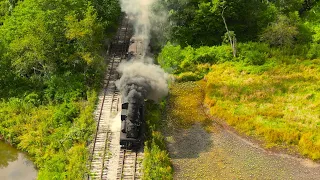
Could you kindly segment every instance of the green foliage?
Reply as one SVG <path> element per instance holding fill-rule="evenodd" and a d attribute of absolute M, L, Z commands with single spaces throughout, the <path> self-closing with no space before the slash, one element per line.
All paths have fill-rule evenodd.
<path fill-rule="evenodd" d="M 98 7 L 97 1 L 77 0 L 39 0 L 7 1 L 0 0 L 0 87 L 0 136 L 13 145 L 28 153 L 39 170 L 37 179 L 83 179 L 88 170 L 86 166 L 88 155 L 86 144 L 91 137 L 95 129 L 95 122 L 93 118 L 97 94 L 94 89 L 98 88 L 105 67 L 103 59 L 100 55 L 102 48 L 103 38 L 112 34 L 106 34 L 117 22 L 120 11 L 118 0 L 101 0 Z"/>
<path fill-rule="evenodd" d="M 101 19 L 91 1 L 87 1 L 83 0 L 79 1 L 69 0 L 65 1 L 29 0 L 25 0 L 17 5 L 9 16 L 6 17 L 0 29 L 1 36 L 4 37 L 1 41 L 1 63 L 6 65 L 6 69 L 10 69 L 10 76 L 3 79 L 13 78 L 15 80 L 10 83 L 11 89 L 20 86 L 22 80 L 31 83 L 35 83 L 41 88 L 47 81 L 51 81 L 51 77 L 56 76 L 60 76 L 68 72 L 75 76 L 81 76 L 84 78 L 80 82 L 84 85 L 91 86 L 95 84 L 103 71 L 103 61 L 100 55 L 103 39 L 106 35 L 106 30 L 113 27 L 120 13 L 118 0 L 110 0 L 103 3 L 109 3 L 105 7 L 104 11 L 114 12 L 108 16 Z M 8 83 L 1 78 L 3 83 Z M 103 13 L 101 8 L 98 12 Z"/>
<path fill-rule="evenodd" d="M 166 151 L 162 149 L 153 141 L 150 146 L 150 148 L 147 146 L 145 147 L 144 152 L 145 154 L 143 164 L 144 169 L 143 173 L 143 179 L 148 180 L 172 180 L 173 178 L 173 174 L 170 160 Z"/>
<path fill-rule="evenodd" d="M 319 58 L 320 58 L 320 44 L 320 21 L 320 17 L 318 12 L 320 12 L 320 3 L 317 3 L 310 11 L 306 13 L 305 17 L 305 21 L 306 20 L 304 24 L 311 30 L 313 34 L 312 37 L 312 42 L 310 46 L 309 52 L 307 53 L 307 57 L 312 59 Z"/>
<path fill-rule="evenodd" d="M 232 51 L 229 45 L 215 46 L 210 47 L 206 46 L 203 46 L 199 48 L 193 48 L 190 46 L 182 49 L 181 46 L 174 46 L 169 42 L 162 50 L 158 57 L 158 62 L 166 71 L 171 73 L 178 74 L 187 72 L 184 76 L 188 76 L 192 79 L 199 79 L 196 77 L 202 77 L 207 72 L 209 68 L 206 68 L 201 65 L 206 63 L 211 64 L 228 61 L 232 60 L 233 56 L 232 55 Z"/>
<path fill-rule="evenodd" d="M 120 5 L 118 0 L 94 0 L 92 2 L 98 14 L 98 17 L 101 18 L 103 24 L 105 28 L 106 29 L 110 28 L 116 25 L 117 21 L 119 18 L 121 11 Z"/>
<path fill-rule="evenodd" d="M 284 15 L 279 15 L 279 16 L 276 22 L 272 23 L 265 29 L 260 38 L 263 41 L 271 45 L 276 46 L 291 46 L 294 44 L 294 40 L 298 34 L 297 26 L 295 20 L 296 19 L 290 19 Z"/>
<path fill-rule="evenodd" d="M 0 133 L 5 139 L 22 150 L 27 152 L 31 156 L 39 170 L 39 175 L 38 179 L 81 179 L 87 171 L 86 164 L 88 153 L 85 144 L 93 133 L 94 129 L 94 124 L 93 113 L 95 105 L 96 93 L 88 92 L 88 96 L 89 101 L 83 101 L 66 103 L 55 105 L 45 105 L 35 106 L 33 102 L 36 98 L 36 94 L 30 94 L 24 99 L 13 98 L 6 102 L 0 102 L 1 109 L 0 114 Z"/>
<path fill-rule="evenodd" d="M 191 45 L 197 47 L 204 45 L 216 45 L 221 43 L 221 38 L 224 34 L 226 30 L 225 29 L 221 15 L 223 7 L 226 7 L 224 14 L 228 25 L 229 29 L 234 31 L 237 35 L 237 39 L 240 41 L 256 40 L 257 36 L 264 27 L 266 27 L 269 22 L 273 21 L 277 11 L 275 7 L 272 3 L 268 3 L 264 1 L 246 0 L 236 0 L 229 1 L 215 0 L 211 1 L 207 0 L 186 0 L 182 1 L 178 0 L 169 0 L 165 2 L 170 12 L 170 19 L 173 25 L 171 33 L 171 41 L 176 42 L 184 47 L 184 46 Z"/>
<path fill-rule="evenodd" d="M 173 179 L 173 171 L 169 156 L 166 150 L 166 147 L 163 135 L 158 131 L 160 127 L 161 121 L 161 114 L 165 107 L 163 101 L 161 106 L 152 102 L 148 101 L 146 104 L 146 119 L 148 127 L 148 138 L 145 144 L 144 152 L 145 154 L 143 161 L 143 179 L 148 180 L 152 180 L 156 179 L 163 180 L 161 179 L 169 180 Z"/>
<path fill-rule="evenodd" d="M 247 42 L 249 43 L 239 43 L 238 46 L 238 53 L 239 59 L 243 60 L 246 64 L 251 65 L 263 65 L 268 57 L 268 54 L 270 54 L 270 49 L 267 44 L 261 43 Z"/>
<path fill-rule="evenodd" d="M 77 100 L 83 96 L 87 90 L 88 86 L 87 88 L 82 82 L 84 78 L 83 74 L 77 74 L 73 75 L 69 73 L 65 73 L 64 75 L 58 76 L 52 76 L 49 80 L 45 82 L 46 87 L 44 91 L 44 95 L 46 100 L 49 102 L 53 101 L 56 102 L 72 101 Z"/>
<path fill-rule="evenodd" d="M 303 3 L 304 5 L 305 0 L 288 0 L 284 1 L 280 0 L 272 0 L 279 9 L 282 12 L 286 13 L 290 12 L 297 11 L 303 8 Z"/>
<path fill-rule="evenodd" d="M 320 58 L 320 44 L 316 43 L 312 43 L 314 44 L 311 44 L 311 46 L 307 54 L 307 57 L 311 59 Z"/>

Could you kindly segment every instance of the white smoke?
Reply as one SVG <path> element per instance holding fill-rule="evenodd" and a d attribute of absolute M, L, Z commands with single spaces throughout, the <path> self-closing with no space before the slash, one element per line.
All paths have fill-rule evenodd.
<path fill-rule="evenodd" d="M 123 11 L 126 13 L 134 27 L 134 38 L 140 40 L 145 47 L 140 49 L 144 51 L 142 53 L 141 59 L 133 59 L 126 62 L 123 61 L 118 67 L 118 71 L 122 74 L 121 79 L 116 82 L 118 89 L 120 89 L 124 97 L 131 103 L 135 103 L 143 101 L 144 98 L 150 99 L 155 101 L 159 101 L 163 97 L 167 95 L 168 91 L 168 86 L 167 82 L 169 77 L 160 66 L 158 66 L 152 63 L 154 61 L 149 57 L 145 57 L 147 49 L 150 42 L 150 33 L 152 28 L 151 23 L 151 19 L 158 19 L 162 21 L 164 17 L 157 17 L 153 14 L 151 9 L 153 4 L 160 0 L 119 0 Z"/>
<path fill-rule="evenodd" d="M 130 18 L 134 28 L 134 34 L 137 39 L 141 39 L 145 42 L 142 43 L 147 47 L 150 41 L 151 23 L 152 10 L 151 12 L 152 5 L 158 0 L 120 0 L 122 11 L 124 11 L 128 16 Z"/>

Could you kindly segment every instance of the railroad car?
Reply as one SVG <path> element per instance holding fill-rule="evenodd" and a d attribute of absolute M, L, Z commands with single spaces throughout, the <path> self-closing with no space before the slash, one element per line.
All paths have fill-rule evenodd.
<path fill-rule="evenodd" d="M 143 58 L 144 53 L 145 51 L 145 47 L 142 39 L 138 37 L 134 36 L 130 39 L 130 42 L 127 55 L 127 60 L 138 60 L 142 58 Z"/>

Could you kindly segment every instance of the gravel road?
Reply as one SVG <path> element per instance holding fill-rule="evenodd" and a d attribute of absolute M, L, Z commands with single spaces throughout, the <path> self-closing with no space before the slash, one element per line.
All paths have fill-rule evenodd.
<path fill-rule="evenodd" d="M 283 180 L 286 179 L 293 179 L 320 180 L 320 164 L 315 163 L 310 160 L 299 158 L 281 153 L 274 152 L 265 150 L 258 145 L 241 137 L 229 130 L 227 130 L 218 125 L 212 133 L 208 133 L 199 125 L 195 125 L 191 128 L 186 130 L 184 129 L 171 128 L 169 124 L 165 134 L 170 155 L 174 166 L 175 174 L 175 179 L 187 180 L 188 179 L 193 180 L 197 179 L 201 180 L 210 179 L 275 179 Z"/>

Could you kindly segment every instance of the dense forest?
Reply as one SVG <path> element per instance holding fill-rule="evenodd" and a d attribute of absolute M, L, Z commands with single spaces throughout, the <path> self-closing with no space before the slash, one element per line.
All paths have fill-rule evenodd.
<path fill-rule="evenodd" d="M 177 82 L 192 81 L 201 81 L 205 93 L 203 101 L 210 110 L 211 115 L 221 118 L 240 132 L 263 140 L 267 147 L 280 146 L 296 148 L 301 154 L 315 160 L 320 159 L 320 120 L 319 115 L 320 103 L 320 1 L 314 0 L 156 0 L 152 8 L 155 16 L 151 18 L 153 24 L 151 44 L 151 48 L 156 55 L 158 64 L 168 72 L 174 75 Z M 82 179 L 87 170 L 86 165 L 88 157 L 87 144 L 95 129 L 93 114 L 102 76 L 105 69 L 105 40 L 112 36 L 121 15 L 121 9 L 118 0 L 0 0 L 0 138 L 25 151 L 31 156 L 39 170 L 38 179 Z M 157 127 L 166 108 L 149 103 L 148 123 L 153 125 L 149 133 L 151 137 L 146 146 L 146 160 L 144 164 L 148 169 L 146 179 L 154 177 L 167 177 L 172 180 L 172 170 L 162 137 Z M 179 117 L 196 117 L 186 112 L 180 112 Z M 185 99 L 180 102 L 186 108 L 185 103 L 193 99 Z M 164 19 L 157 19 L 160 13 Z M 159 164 L 158 168 L 154 168 L 154 164 Z"/>
<path fill-rule="evenodd" d="M 0 0 L 0 8 L 0 87 L 0 136 L 5 140 L 25 151 L 31 156 L 39 170 L 38 179 L 82 179 L 85 173 L 88 155 L 87 148 L 87 142 L 93 134 L 95 127 L 93 117 L 97 93 L 104 70 L 105 62 L 103 55 L 105 53 L 104 40 L 112 35 L 120 17 L 121 10 L 118 0 L 11 0 Z"/>

